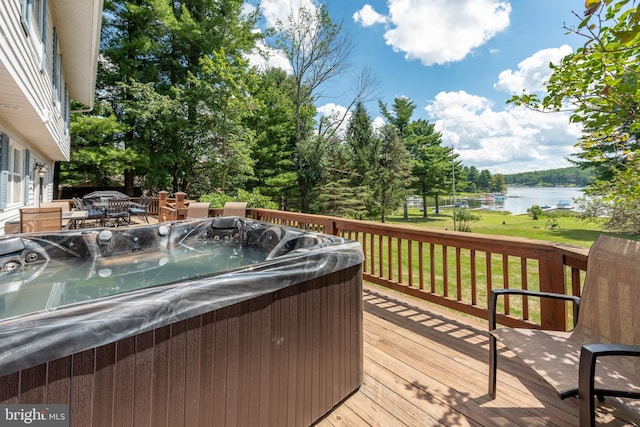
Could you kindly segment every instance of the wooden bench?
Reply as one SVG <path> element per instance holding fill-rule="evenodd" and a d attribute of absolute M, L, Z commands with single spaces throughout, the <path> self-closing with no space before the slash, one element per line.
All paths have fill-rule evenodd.
<path fill-rule="evenodd" d="M 605 396 L 640 398 L 640 243 L 602 235 L 590 249 L 584 286 L 581 298 L 567 295 L 512 289 L 492 289 L 489 305 L 490 359 L 489 394 L 494 398 L 496 394 L 497 339 L 515 353 L 555 388 L 561 398 L 579 395 L 579 417 L 581 426 L 595 426 L 595 410 L 594 395 L 601 399 Z M 570 300 L 577 304 L 577 322 L 573 331 L 549 331 L 533 329 L 507 328 L 496 328 L 497 297 L 510 294 Z"/>

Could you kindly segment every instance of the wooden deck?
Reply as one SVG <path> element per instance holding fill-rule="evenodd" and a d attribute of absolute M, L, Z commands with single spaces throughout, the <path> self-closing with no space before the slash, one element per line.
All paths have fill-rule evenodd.
<path fill-rule="evenodd" d="M 497 398 L 492 401 L 487 394 L 488 376 L 488 346 L 487 323 L 402 294 L 373 285 L 366 285 L 364 291 L 364 381 L 360 389 L 339 405 L 316 424 L 321 427 L 334 426 L 545 426 L 578 426 L 578 405 L 575 399 L 560 400 L 553 389 L 509 351 L 499 350 Z M 608 399 L 598 410 L 598 426 L 640 426 L 640 402 Z M 134 218 L 131 225 L 144 225 L 144 221 Z M 157 216 L 149 216 L 150 223 L 158 223 Z"/>
<path fill-rule="evenodd" d="M 497 399 L 491 400 L 487 394 L 488 356 L 487 325 L 475 319 L 464 318 L 442 308 L 367 284 L 364 290 L 364 382 L 360 389 L 318 422 L 316 426 L 515 426 L 578 426 L 578 408 L 576 399 L 560 400 L 553 389 L 508 351 L 499 352 Z M 640 425 L 640 415 L 636 402 L 619 402 L 608 399 L 598 410 L 598 426 Z"/>

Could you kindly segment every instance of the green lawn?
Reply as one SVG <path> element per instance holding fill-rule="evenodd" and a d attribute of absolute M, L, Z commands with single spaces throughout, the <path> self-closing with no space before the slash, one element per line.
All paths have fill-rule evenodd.
<path fill-rule="evenodd" d="M 511 215 L 505 212 L 485 211 L 474 210 L 480 217 L 480 221 L 471 224 L 472 232 L 493 235 L 524 237 L 541 240 L 571 244 L 582 247 L 589 247 L 603 231 L 599 224 L 582 220 L 576 215 L 569 212 L 552 212 L 534 221 L 529 215 Z M 453 229 L 452 209 L 444 209 L 438 214 L 429 213 L 429 219 L 422 219 L 422 213 L 417 209 L 409 209 L 408 221 L 403 220 L 402 209 L 387 218 L 387 223 L 402 224 L 410 224 L 416 226 L 439 229 Z M 607 234 L 629 239 L 636 239 L 639 237 L 620 233 L 607 232 Z M 554 219 L 558 222 L 556 227 L 548 227 Z"/>

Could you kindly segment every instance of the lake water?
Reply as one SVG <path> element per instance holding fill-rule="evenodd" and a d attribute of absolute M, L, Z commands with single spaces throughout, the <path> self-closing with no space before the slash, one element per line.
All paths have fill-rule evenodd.
<path fill-rule="evenodd" d="M 552 208 L 556 208 L 559 202 L 568 202 L 571 206 L 575 205 L 574 199 L 583 196 L 582 188 L 548 187 L 509 187 L 504 198 L 497 198 L 493 200 L 487 199 L 466 199 L 470 209 L 476 208 L 480 208 L 504 211 L 508 211 L 514 214 L 525 214 L 530 206 L 537 205 L 543 207 L 547 206 Z"/>

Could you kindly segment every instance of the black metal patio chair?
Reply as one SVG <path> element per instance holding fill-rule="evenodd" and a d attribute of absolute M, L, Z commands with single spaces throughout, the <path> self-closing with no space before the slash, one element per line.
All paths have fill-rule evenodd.
<path fill-rule="evenodd" d="M 74 204 L 76 209 L 81 210 L 87 211 L 87 215 L 86 219 L 94 220 L 96 225 L 103 222 L 105 214 L 104 209 L 98 209 L 91 206 L 85 204 L 82 199 L 77 197 L 73 197 Z"/>
<path fill-rule="evenodd" d="M 148 214 L 149 206 L 151 201 L 151 197 L 144 195 L 140 197 L 138 202 L 130 202 L 129 207 L 129 211 L 130 215 L 134 215 L 138 218 L 143 218 L 147 224 L 149 223 L 148 218 Z"/>
<path fill-rule="evenodd" d="M 600 400 L 608 396 L 640 399 L 640 317 L 637 313 L 640 302 L 640 243 L 632 241 L 601 235 L 590 249 L 584 286 L 581 298 L 568 295 L 517 289 L 493 289 L 490 296 L 489 309 L 490 357 L 489 396 L 496 397 L 497 340 L 515 353 L 557 391 L 560 398 L 579 395 L 579 416 L 580 426 L 595 426 L 595 410 L 594 395 Z M 496 328 L 497 296 L 509 294 L 533 296 L 573 301 L 578 304 L 579 314 L 575 328 L 566 332 L 504 327 Z"/>
<path fill-rule="evenodd" d="M 130 217 L 129 208 L 130 204 L 129 200 L 120 200 L 112 199 L 108 201 L 104 216 L 104 224 L 108 226 L 117 226 L 130 223 Z"/>

